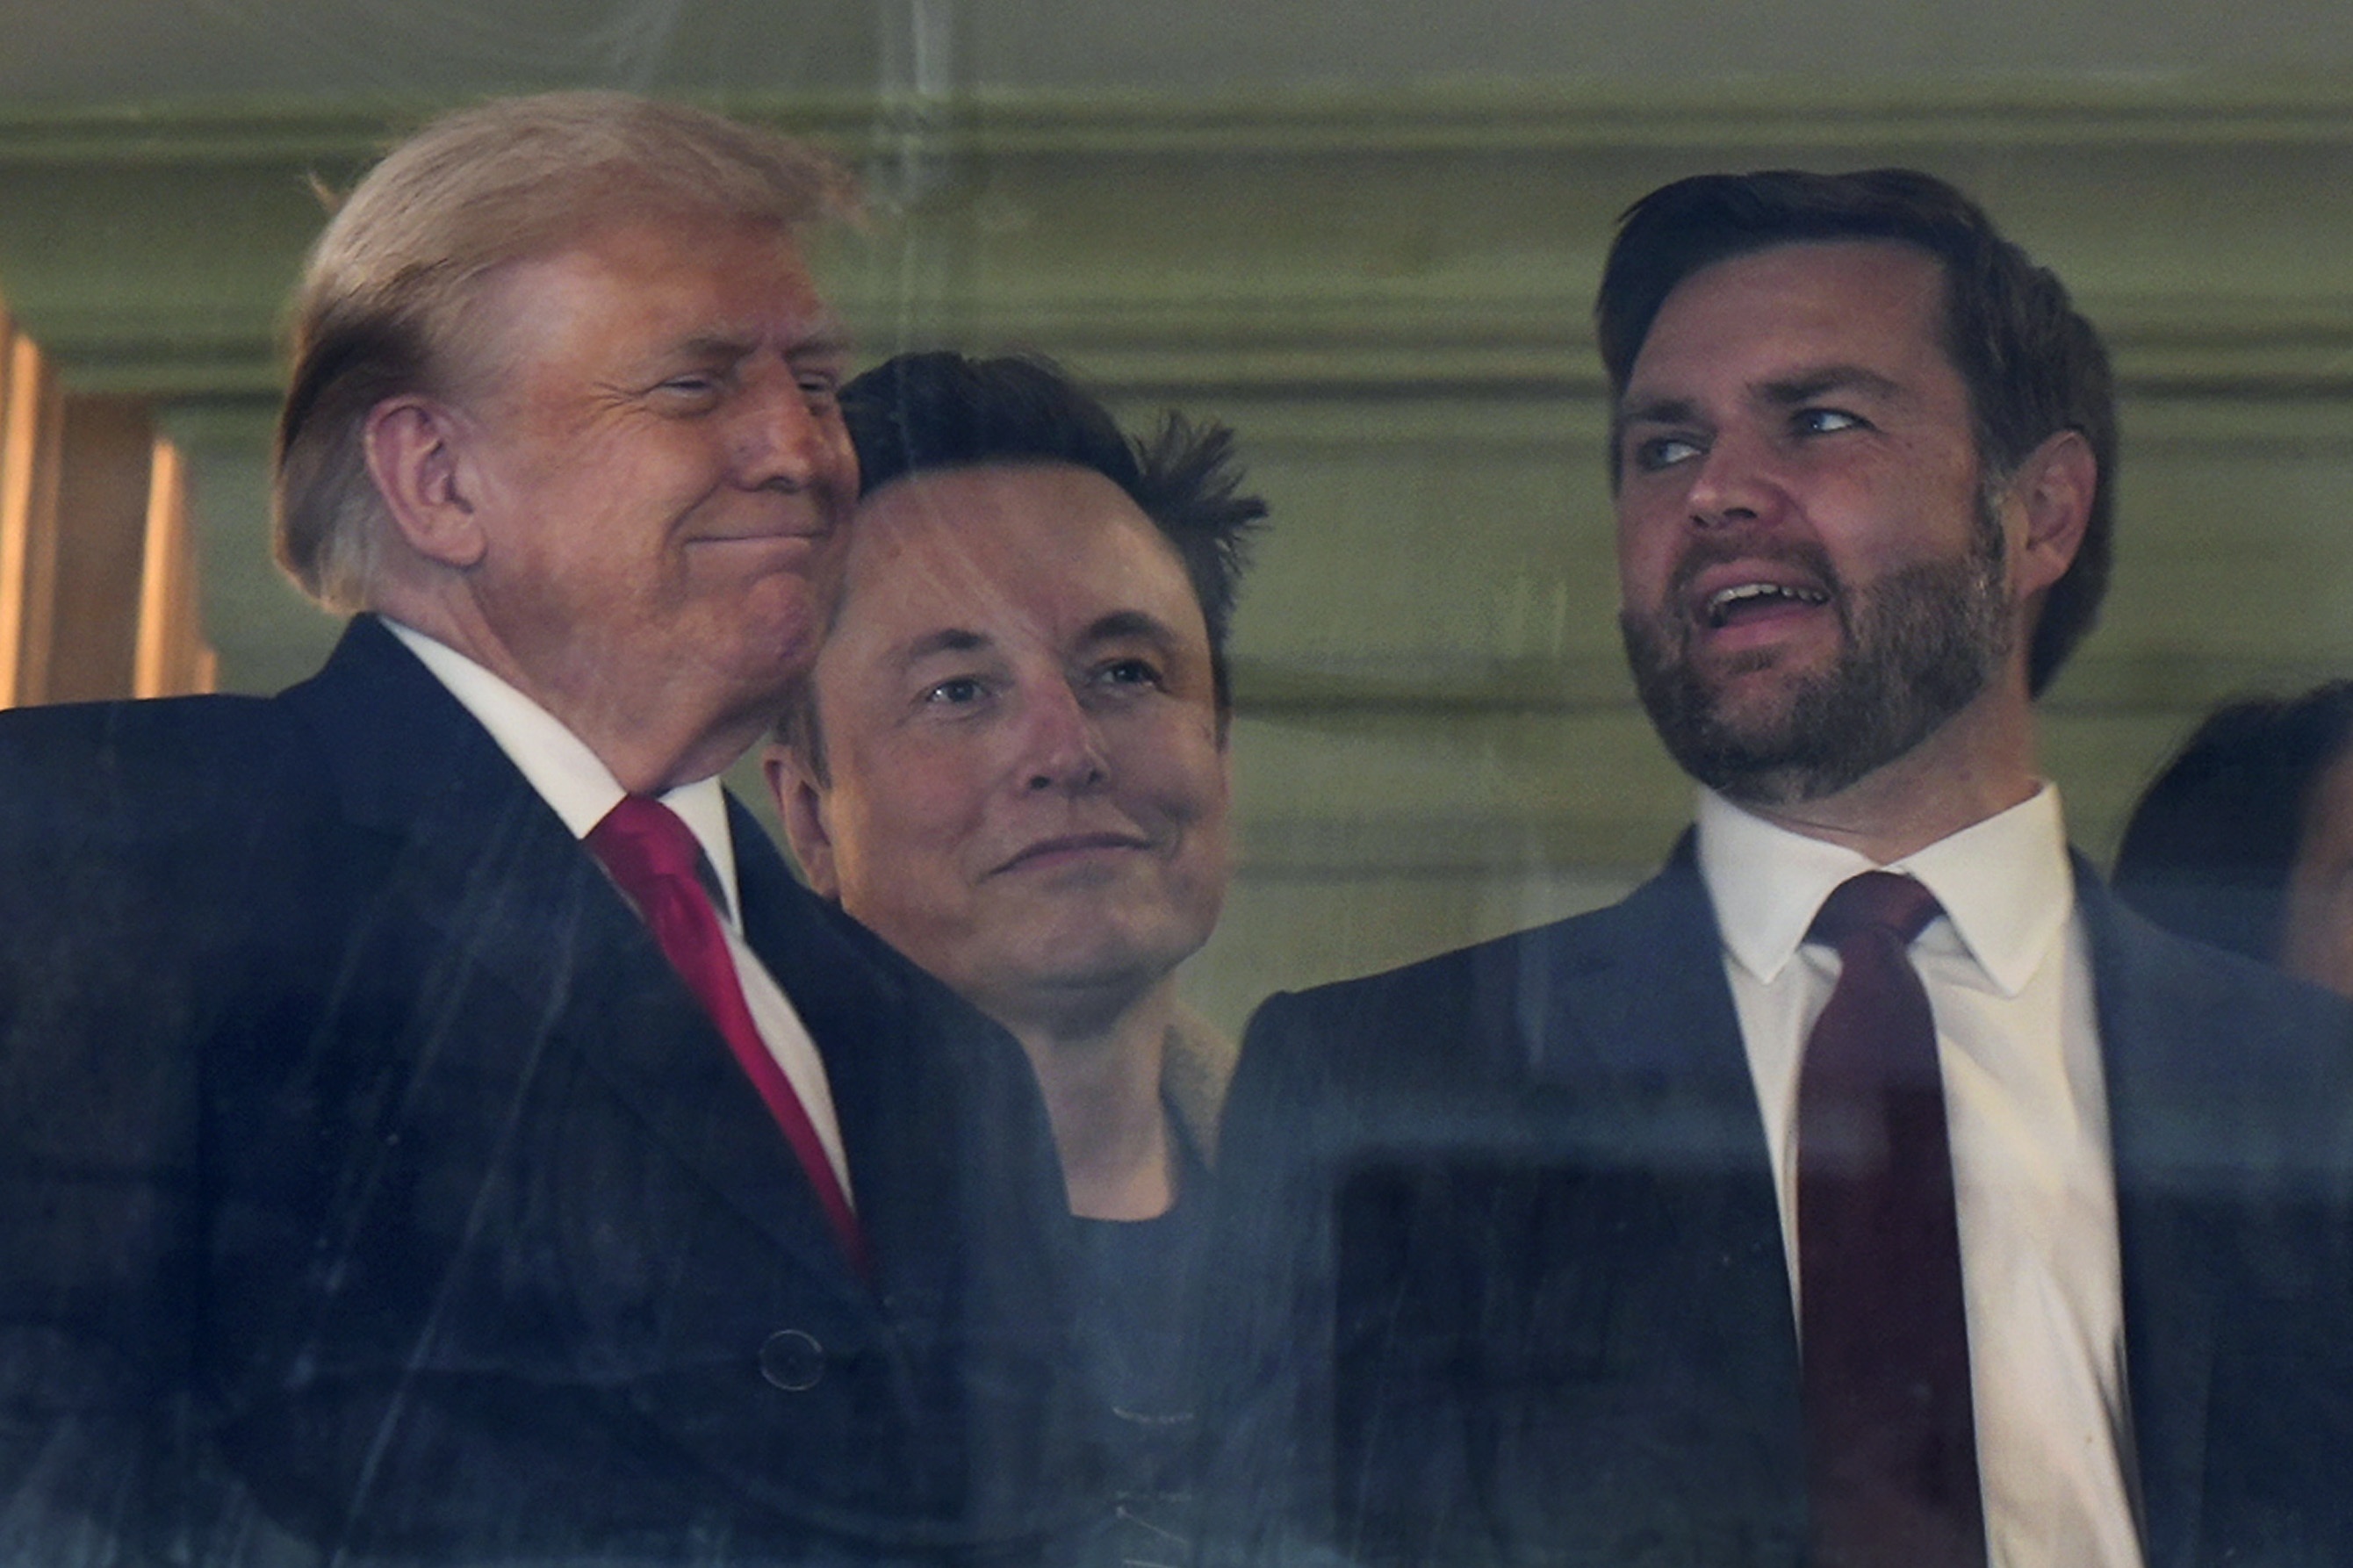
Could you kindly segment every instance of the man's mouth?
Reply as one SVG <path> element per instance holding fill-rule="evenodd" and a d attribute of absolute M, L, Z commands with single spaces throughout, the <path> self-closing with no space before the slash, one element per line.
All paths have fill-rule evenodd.
<path fill-rule="evenodd" d="M 686 542 L 714 544 L 778 544 L 791 542 L 819 544 L 830 538 L 835 531 L 831 524 L 820 521 L 816 522 L 740 527 L 714 531 L 691 536 Z"/>
<path fill-rule="evenodd" d="M 1109 832 L 1065 835 L 1040 840 L 1026 847 L 997 868 L 1000 872 L 1039 864 L 1053 863 L 1102 851 L 1140 850 L 1149 847 L 1149 841 L 1136 835 Z"/>
<path fill-rule="evenodd" d="M 1707 595 L 1702 602 L 1700 618 L 1710 629 L 1721 629 L 1743 620 L 1792 608 L 1820 607 L 1831 602 L 1828 592 L 1820 588 L 1765 581 L 1748 581 L 1725 585 Z"/>

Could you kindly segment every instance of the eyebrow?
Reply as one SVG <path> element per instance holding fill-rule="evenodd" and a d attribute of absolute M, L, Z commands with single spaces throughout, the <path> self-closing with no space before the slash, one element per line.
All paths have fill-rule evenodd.
<path fill-rule="evenodd" d="M 1082 647 L 1092 647 L 1104 642 L 1133 638 L 1149 640 L 1166 647 L 1175 647 L 1181 638 L 1176 630 L 1157 617 L 1138 609 L 1113 612 L 1099 618 L 1085 628 L 1079 640 Z"/>
<path fill-rule="evenodd" d="M 1694 422 L 1700 417 L 1696 404 L 1686 398 L 1668 396 L 1650 399 L 1639 404 L 1622 406 L 1612 424 L 1619 432 L 1634 424 L 1686 424 Z"/>
<path fill-rule="evenodd" d="M 968 653 L 985 650 L 992 646 L 991 639 L 983 634 L 961 627 L 946 627 L 927 633 L 912 640 L 901 651 L 896 663 L 902 668 L 908 668 L 928 658 L 945 653 Z"/>
<path fill-rule="evenodd" d="M 753 340 L 741 335 L 725 333 L 702 333 L 677 341 L 668 352 L 677 357 L 705 358 L 721 358 L 732 361 L 744 358 L 754 352 L 755 345 Z"/>
<path fill-rule="evenodd" d="M 1142 611 L 1114 611 L 1088 625 L 1077 639 L 1081 647 L 1092 647 L 1105 642 L 1139 638 L 1173 647 L 1180 639 L 1177 632 L 1157 617 Z M 943 654 L 984 652 L 996 645 L 987 635 L 961 627 L 946 627 L 929 632 L 910 641 L 900 652 L 896 661 L 902 668 L 909 668 L 926 658 Z"/>
<path fill-rule="evenodd" d="M 1849 364 L 1834 364 L 1807 371 L 1795 376 L 1765 382 L 1754 388 L 1754 394 L 1772 406 L 1797 407 L 1831 393 L 1858 391 L 1893 401 L 1908 401 L 1911 395 L 1902 384 L 1865 367 Z M 1622 407 L 1612 422 L 1612 444 L 1634 425 L 1686 425 L 1704 422 L 1698 404 L 1687 397 L 1667 395 Z"/>
<path fill-rule="evenodd" d="M 848 328 L 839 322 L 828 321 L 817 326 L 805 337 L 786 349 L 786 358 L 848 356 L 853 350 L 852 337 Z"/>
<path fill-rule="evenodd" d="M 1765 383 L 1756 390 L 1767 402 L 1783 407 L 1800 405 L 1833 392 L 1859 391 L 1889 400 L 1907 400 L 1911 395 L 1903 384 L 1881 374 L 1859 365 L 1829 365 L 1791 378 Z"/>
<path fill-rule="evenodd" d="M 723 331 L 695 334 L 676 343 L 671 352 L 681 356 L 718 356 L 733 361 L 744 359 L 759 351 L 762 340 L 759 334 Z M 809 333 L 786 346 L 783 353 L 787 359 L 817 358 L 847 356 L 852 350 L 849 331 L 839 323 L 828 321 L 818 324 Z"/>

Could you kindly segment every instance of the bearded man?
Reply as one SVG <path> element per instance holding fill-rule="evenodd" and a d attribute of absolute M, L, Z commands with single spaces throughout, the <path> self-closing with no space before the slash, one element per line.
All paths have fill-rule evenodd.
<path fill-rule="evenodd" d="M 2093 620 L 2108 567 L 2116 439 L 2105 351 L 2061 287 L 1950 185 L 1908 171 L 1694 177 L 1653 192 L 1623 218 L 1596 308 L 1609 384 L 1623 634 L 1640 694 L 1667 748 L 1701 786 L 1695 824 L 1662 873 L 1615 907 L 1387 974 L 1267 1003 L 1250 1027 L 1224 1132 L 1227 1310 L 1205 1426 L 1223 1435 L 1212 1556 L 1282 1560 L 1335 1546 L 1357 1562 L 2147 1564 L 2342 1559 L 2353 1547 L 2353 1505 L 2335 1480 L 2353 1441 L 2353 1050 L 2331 1000 L 2154 930 L 2117 906 L 2066 844 L 2058 796 L 2038 764 L 2034 702 Z"/>

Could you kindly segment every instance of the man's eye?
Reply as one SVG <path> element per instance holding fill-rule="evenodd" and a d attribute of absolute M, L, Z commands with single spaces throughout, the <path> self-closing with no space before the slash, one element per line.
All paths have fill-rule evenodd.
<path fill-rule="evenodd" d="M 1793 417 L 1793 426 L 1799 435 L 1820 435 L 1852 429 L 1868 427 L 1868 422 L 1854 414 L 1841 409 L 1815 407 L 1799 410 Z"/>
<path fill-rule="evenodd" d="M 1700 456 L 1703 448 L 1695 439 L 1683 436 L 1660 436 L 1636 440 L 1630 447 L 1630 463 L 1634 470 L 1645 473 L 1657 472 Z"/>
<path fill-rule="evenodd" d="M 1151 661 L 1139 658 L 1126 658 L 1108 662 L 1096 671 L 1096 679 L 1099 684 L 1111 687 L 1157 687 L 1164 683 L 1161 672 Z"/>
<path fill-rule="evenodd" d="M 813 404 L 830 405 L 837 397 L 839 387 L 839 376 L 831 371 L 804 371 L 796 374 L 797 384 L 804 396 Z"/>
<path fill-rule="evenodd" d="M 723 378 L 708 373 L 691 373 L 667 378 L 658 384 L 657 393 L 673 402 L 702 404 L 715 402 L 724 389 Z"/>
<path fill-rule="evenodd" d="M 938 682 L 928 688 L 923 694 L 923 702 L 930 705 L 962 706 L 978 701 L 985 694 L 985 687 L 977 678 L 957 677 Z"/>

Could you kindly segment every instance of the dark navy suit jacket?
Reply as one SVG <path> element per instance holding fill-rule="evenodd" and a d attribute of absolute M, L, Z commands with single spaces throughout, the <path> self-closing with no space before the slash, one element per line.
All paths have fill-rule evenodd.
<path fill-rule="evenodd" d="M 0 719 L 0 1559 L 58 1560 L 104 1551 L 195 1562 L 747 1563 L 1030 1556 L 1084 1502 L 1083 1401 L 1069 1387 L 1064 1195 L 1039 1098 L 1016 1044 L 868 933 L 806 893 L 741 806 L 733 808 L 745 933 L 806 1023 L 825 1061 L 876 1278 L 848 1267 L 798 1165 L 713 1027 L 607 878 L 475 721 L 378 623 L 361 618 L 320 676 L 274 700 L 206 699 L 27 711 Z"/>
<path fill-rule="evenodd" d="M 1706 894 L 1687 850 L 1619 906 L 1371 978 L 1269 1000 L 1250 1027 L 1224 1129 L 1204 1427 L 1214 1437 L 1207 1535 L 1213 1562 L 1797 1563 L 1804 1538 L 1796 1334 L 1767 1147 Z M 2118 906 L 2079 864 L 2077 891 L 2091 939 L 2117 1192 L 2129 1432 L 2150 1566 L 2353 1563 L 2353 1016 L 2331 997 L 2159 931 Z"/>

